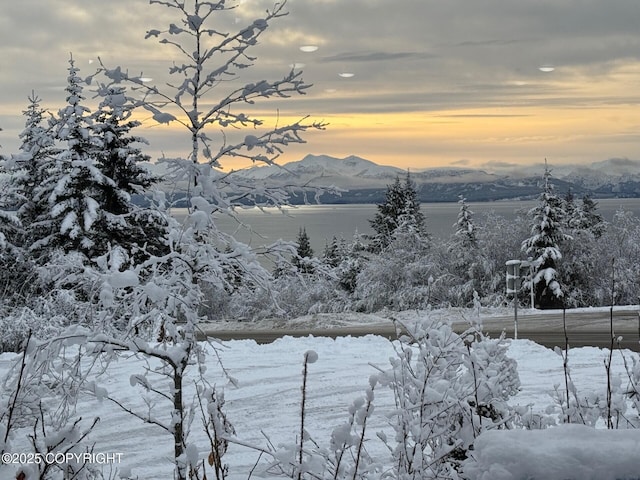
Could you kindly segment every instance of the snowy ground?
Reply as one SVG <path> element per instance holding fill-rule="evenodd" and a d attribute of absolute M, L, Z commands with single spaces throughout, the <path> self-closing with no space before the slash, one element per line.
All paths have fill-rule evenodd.
<path fill-rule="evenodd" d="M 274 445 L 294 443 L 299 429 L 299 411 L 302 362 L 305 351 L 314 350 L 319 356 L 318 362 L 310 365 L 307 429 L 318 443 L 327 446 L 332 429 L 346 420 L 348 407 L 352 401 L 363 394 L 368 385 L 368 377 L 376 371 L 373 366 L 386 368 L 394 352 L 392 343 L 382 337 L 370 335 L 357 338 L 346 337 L 337 339 L 306 337 L 302 338 L 285 337 L 271 344 L 259 345 L 252 340 L 230 341 L 219 349 L 220 357 L 228 371 L 238 382 L 238 387 L 225 386 L 226 410 L 239 438 L 249 443 L 266 446 L 266 435 Z M 123 453 L 120 467 L 141 479 L 172 479 L 172 439 L 157 427 L 145 425 L 108 402 L 86 397 L 79 404 L 77 413 L 87 419 L 98 415 L 101 419 L 92 436 L 95 452 Z M 530 405 L 532 410 L 540 412 L 552 403 L 549 393 L 564 381 L 561 357 L 552 351 L 527 340 L 509 341 L 509 355 L 518 362 L 522 388 L 511 404 Z M 606 351 L 595 348 L 577 348 L 570 351 L 573 378 L 579 392 L 606 391 L 606 377 L 603 365 Z M 139 389 L 130 386 L 131 374 L 142 373 L 143 365 L 140 360 L 130 359 L 115 362 L 100 383 L 124 403 L 145 410 Z M 388 428 L 385 416 L 393 407 L 392 393 L 381 388 L 376 391 L 375 411 L 366 448 L 374 455 L 387 455 L 374 432 Z M 258 458 L 258 454 L 248 448 L 232 445 L 225 459 L 230 464 L 230 479 L 246 479 Z M 221 386 L 226 382 L 213 355 L 207 375 L 210 381 Z M 200 456 L 205 459 L 207 442 L 200 432 L 200 422 L 196 419 L 193 429 L 201 449 Z M 0 358 L 0 374 L 4 374 L 16 356 L 4 353 Z M 614 372 L 623 373 L 622 354 L 614 354 Z M 13 467 L 0 467 L 0 478 L 12 478 Z M 637 354 L 626 352 L 628 359 Z M 13 445 L 20 445 L 20 440 L 16 439 Z"/>

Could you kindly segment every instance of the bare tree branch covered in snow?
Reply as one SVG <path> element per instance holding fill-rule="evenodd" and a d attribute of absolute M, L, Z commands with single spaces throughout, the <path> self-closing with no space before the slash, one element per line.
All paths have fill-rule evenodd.
<path fill-rule="evenodd" d="M 239 73 L 254 66 L 256 58 L 249 53 L 272 22 L 286 15 L 286 2 L 277 3 L 261 17 L 236 31 L 226 31 L 212 27 L 215 18 L 234 8 L 223 1 L 211 2 L 196 0 L 189 2 L 151 0 L 150 4 L 158 4 L 175 10 L 181 22 L 170 24 L 167 30 L 152 29 L 147 32 L 146 38 L 157 38 L 161 44 L 171 47 L 181 60 L 174 61 L 168 72 L 179 81 L 159 87 L 150 85 L 142 75 L 131 75 L 120 67 L 110 68 L 103 65 L 102 72 L 115 84 L 126 82 L 133 85 L 133 89 L 143 97 L 135 103 L 151 113 L 154 120 L 161 124 L 177 123 L 189 131 L 190 149 L 186 158 L 165 159 L 177 180 L 187 181 L 187 195 L 191 214 L 196 210 L 208 212 L 233 208 L 241 199 L 280 205 L 284 199 L 279 190 L 255 183 L 248 185 L 234 182 L 234 172 L 223 173 L 219 170 L 225 157 L 249 160 L 254 163 L 274 164 L 287 145 L 304 142 L 302 134 L 311 129 L 323 129 L 326 125 L 321 122 L 308 122 L 308 116 L 288 125 L 265 127 L 263 120 L 238 110 L 244 107 L 250 108 L 258 100 L 303 95 L 311 85 L 304 82 L 301 71 L 292 69 L 280 79 L 241 83 Z M 212 137 L 211 128 L 220 129 L 218 138 Z M 225 131 L 232 130 L 237 139 L 231 140 Z M 239 134 L 249 128 L 251 133 Z"/>

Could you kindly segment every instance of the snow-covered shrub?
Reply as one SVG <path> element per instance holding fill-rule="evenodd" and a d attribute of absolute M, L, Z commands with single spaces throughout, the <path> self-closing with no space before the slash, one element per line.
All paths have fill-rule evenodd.
<path fill-rule="evenodd" d="M 334 428 L 327 444 L 306 429 L 307 419 L 306 401 L 311 380 L 309 366 L 317 360 L 317 355 L 310 351 L 305 354 L 301 387 L 300 429 L 295 440 L 275 447 L 268 439 L 266 447 L 252 447 L 269 457 L 260 473 L 298 479 L 461 479 L 460 466 L 474 448 L 475 439 L 486 430 L 522 427 L 521 413 L 508 405 L 507 400 L 518 392 L 520 385 L 516 362 L 506 356 L 508 346 L 501 339 L 489 339 L 473 328 L 458 336 L 448 323 L 434 316 L 410 325 L 397 325 L 400 336 L 395 345 L 397 355 L 391 358 L 391 369 L 379 368 L 377 373 L 371 376 L 364 396 L 355 400 L 349 408 L 347 420 Z M 396 434 L 391 438 L 384 432 L 377 432 L 377 436 L 391 454 L 391 461 L 382 457 L 372 458 L 366 446 L 372 439 L 367 438 L 369 420 L 374 411 L 374 391 L 384 386 L 390 387 L 395 399 L 395 408 L 385 416 Z"/>
<path fill-rule="evenodd" d="M 613 304 L 635 304 L 638 300 L 638 278 L 640 278 L 640 245 L 638 241 L 640 234 L 640 219 L 631 212 L 620 210 L 614 216 L 605 233 L 600 238 L 602 260 L 607 268 L 595 275 L 603 277 L 599 287 L 599 293 L 603 300 L 602 305 L 610 305 L 613 300 Z M 612 274 L 615 281 L 613 299 L 611 297 L 611 284 Z"/>
<path fill-rule="evenodd" d="M 563 243 L 563 264 L 559 270 L 561 283 L 565 286 L 564 304 L 568 307 L 584 307 L 600 305 L 606 305 L 610 298 L 611 276 L 611 257 L 607 252 L 606 244 L 594 236 L 591 232 L 584 230 L 575 230 L 571 232 L 573 241 Z"/>
<path fill-rule="evenodd" d="M 635 424 L 636 428 L 640 428 L 640 359 L 633 357 L 630 365 L 626 357 L 624 358 L 625 368 L 627 374 L 628 380 L 627 386 L 624 393 L 628 399 L 632 406 L 632 408 L 635 412 Z"/>
<path fill-rule="evenodd" d="M 75 415 L 75 407 L 78 396 L 85 385 L 87 372 L 82 364 L 86 351 L 85 341 L 88 330 L 72 328 L 46 341 L 39 341 L 30 336 L 25 340 L 21 354 L 16 357 L 11 368 L 2 380 L 0 391 L 0 453 L 12 452 L 14 446 L 21 451 L 35 456 L 43 456 L 50 453 L 66 452 L 80 454 L 93 451 L 86 437 L 99 421 L 98 417 L 84 421 Z M 21 465 L 0 465 L 0 474 L 5 478 L 36 478 L 45 480 L 66 478 L 87 479 L 102 478 L 102 472 L 80 459 L 67 459 L 63 462 L 32 462 Z"/>
<path fill-rule="evenodd" d="M 342 312 L 348 309 L 350 301 L 346 292 L 338 287 L 335 279 L 320 274 L 312 276 L 307 275 L 283 277 L 275 280 L 273 287 L 276 292 L 276 300 L 279 307 L 284 310 L 286 316 L 294 318 L 308 314 L 319 313 L 331 313 Z"/>
<path fill-rule="evenodd" d="M 395 310 L 403 310 L 415 308 L 425 308 L 429 305 L 437 302 L 434 288 L 439 281 L 440 273 L 438 266 L 433 263 L 426 240 L 419 235 L 397 231 L 392 242 L 379 254 L 371 257 L 358 273 L 354 293 L 355 304 L 358 311 L 372 312 L 387 308 Z"/>
<path fill-rule="evenodd" d="M 348 293 L 339 286 L 339 281 L 334 275 L 335 270 L 317 262 L 313 262 L 314 273 L 302 273 L 295 270 L 287 271 L 282 270 L 268 285 L 242 287 L 229 296 L 228 314 L 233 318 L 248 320 L 256 320 L 268 318 L 293 318 L 315 313 L 337 313 L 347 311 L 351 308 L 351 299 Z"/>
<path fill-rule="evenodd" d="M 392 423 L 396 433 L 395 440 L 385 439 L 392 452 L 394 468 L 393 476 L 400 479 L 459 478 L 459 465 L 468 455 L 477 436 L 485 430 L 506 428 L 512 424 L 514 413 L 506 401 L 518 391 L 520 385 L 516 362 L 506 356 L 507 347 L 501 343 L 501 339 L 488 339 L 481 332 L 471 329 L 460 335 L 456 334 L 448 323 L 433 317 L 413 325 L 399 325 L 406 333 L 401 336 L 396 357 L 391 359 L 392 368 L 379 377 L 379 381 L 389 386 L 395 393 L 396 410 Z"/>
<path fill-rule="evenodd" d="M 5 352 L 18 352 L 24 347 L 24 343 L 30 333 L 36 338 L 41 339 L 48 338 L 59 333 L 69 323 L 65 316 L 58 314 L 51 315 L 50 313 L 42 310 L 39 312 L 25 306 L 26 307 L 8 309 L 0 314 L 0 330 L 2 334 L 0 337 L 0 353 Z"/>

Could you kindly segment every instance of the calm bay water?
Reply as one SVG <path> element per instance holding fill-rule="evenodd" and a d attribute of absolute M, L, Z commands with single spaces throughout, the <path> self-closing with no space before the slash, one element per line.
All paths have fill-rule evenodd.
<path fill-rule="evenodd" d="M 216 217 L 217 224 L 224 232 L 232 233 L 239 240 L 257 247 L 281 239 L 295 242 L 300 228 L 305 228 L 310 238 L 312 247 L 317 255 L 322 252 L 326 244 L 334 236 L 351 240 L 355 232 L 366 234 L 372 233 L 369 223 L 377 211 L 376 205 L 366 205 L 309 205 L 286 209 L 286 215 L 276 209 L 267 209 L 267 214 L 255 208 L 239 210 L 238 215 L 241 222 L 251 226 L 253 232 L 238 226 L 238 222 L 231 217 L 223 216 Z M 453 232 L 459 209 L 459 203 L 422 203 L 421 210 L 426 217 L 427 229 L 435 238 L 447 239 Z M 514 219 L 520 211 L 526 211 L 535 206 L 538 201 L 507 201 L 499 202 L 469 203 L 470 207 L 478 220 L 483 213 L 493 212 L 508 219 Z M 611 220 L 617 210 L 623 209 L 634 212 L 635 216 L 640 216 L 640 199 L 597 199 L 599 213 L 607 220 Z M 172 214 L 180 220 L 186 216 L 186 209 L 173 209 Z"/>

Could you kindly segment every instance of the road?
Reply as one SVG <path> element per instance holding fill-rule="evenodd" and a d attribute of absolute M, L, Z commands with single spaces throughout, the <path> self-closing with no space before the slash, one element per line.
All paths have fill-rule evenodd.
<path fill-rule="evenodd" d="M 574 311 L 566 310 L 566 329 L 570 346 L 584 346 L 611 347 L 611 320 L 609 312 L 597 311 Z M 518 337 L 530 339 L 538 343 L 551 348 L 557 346 L 564 347 L 565 341 L 562 313 L 531 313 L 525 310 L 524 315 L 519 315 L 518 328 Z M 621 347 L 640 352 L 640 322 L 637 310 L 613 310 L 613 332 L 617 345 L 619 337 L 622 337 L 619 343 Z M 493 335 L 498 334 L 504 329 L 509 339 L 514 337 L 514 316 L 488 318 L 483 322 L 484 330 Z"/>
<path fill-rule="evenodd" d="M 243 339 L 252 339 L 259 343 L 269 343 L 284 336 L 298 337 L 311 335 L 328 337 L 351 336 L 359 336 L 373 334 L 395 339 L 396 334 L 394 325 L 390 322 L 388 324 L 360 325 L 345 327 L 323 328 L 233 330 L 220 330 L 206 329 L 205 333 L 220 340 Z M 575 312 L 567 310 L 566 315 L 567 336 L 571 347 L 592 346 L 607 348 L 611 345 L 610 322 L 610 312 Z M 542 314 L 526 310 L 519 313 L 518 328 L 518 338 L 525 338 L 550 348 L 557 346 L 564 347 L 565 343 L 562 314 L 546 312 Z M 613 325 L 615 338 L 622 337 L 619 343 L 621 347 L 640 352 L 640 323 L 637 310 L 618 310 L 613 312 Z M 503 330 L 508 338 L 514 338 L 514 317 L 512 316 L 490 317 L 482 320 L 484 331 L 492 337 L 498 337 Z M 469 325 L 465 323 L 454 323 L 454 330 L 461 332 Z"/>

